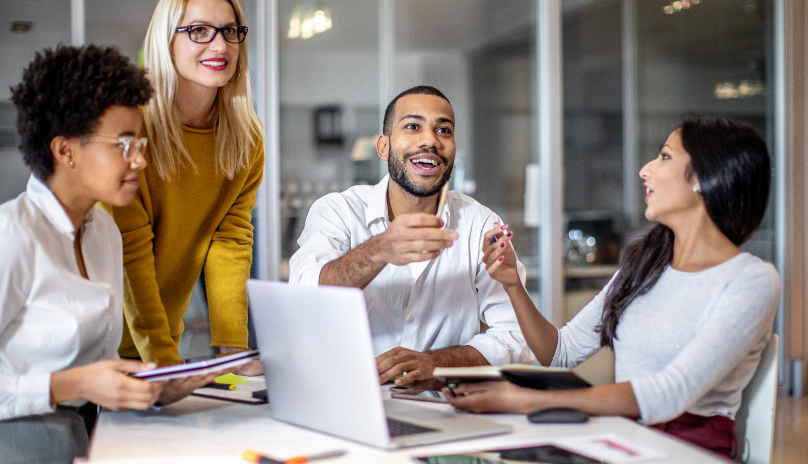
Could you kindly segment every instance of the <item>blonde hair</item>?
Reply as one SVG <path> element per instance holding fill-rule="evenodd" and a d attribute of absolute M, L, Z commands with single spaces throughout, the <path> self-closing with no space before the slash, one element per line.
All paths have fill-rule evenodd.
<path fill-rule="evenodd" d="M 174 102 L 178 84 L 177 72 L 172 57 L 171 46 L 175 31 L 184 15 L 187 0 L 161 0 L 156 7 L 147 32 L 144 45 L 144 59 L 148 77 L 155 90 L 154 96 L 144 108 L 144 123 L 147 133 L 152 164 L 162 179 L 167 180 L 186 163 L 196 169 L 183 138 L 179 110 Z M 236 172 L 250 167 L 250 154 L 261 134 L 261 124 L 252 106 L 247 54 L 247 40 L 239 44 L 236 78 L 218 90 L 209 119 L 217 129 L 215 152 L 217 170 L 231 180 Z M 227 0 L 233 8 L 237 24 L 245 25 L 245 18 L 238 0 Z"/>

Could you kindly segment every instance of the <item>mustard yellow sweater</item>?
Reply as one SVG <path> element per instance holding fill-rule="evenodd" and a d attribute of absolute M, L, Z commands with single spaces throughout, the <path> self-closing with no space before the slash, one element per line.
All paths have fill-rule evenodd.
<path fill-rule="evenodd" d="M 246 348 L 248 337 L 247 320 L 248 300 L 246 290 L 252 259 L 253 228 L 250 222 L 252 209 L 256 202 L 256 192 L 262 179 L 264 162 L 263 141 L 256 138 L 250 169 L 237 172 L 231 181 L 216 171 L 214 151 L 215 143 L 215 129 L 201 130 L 183 127 L 184 140 L 197 169 L 185 165 L 168 181 L 162 180 L 155 169 L 148 167 L 139 174 L 140 187 L 134 200 L 125 207 L 104 206 L 117 223 L 123 237 L 124 269 L 124 311 L 126 324 L 119 352 L 121 356 L 140 357 L 146 362 L 155 362 L 162 366 L 180 362 L 177 347 L 184 328 L 182 319 L 188 307 L 194 285 L 204 266 L 213 345 Z M 147 149 L 146 159 L 151 165 L 151 152 Z"/>

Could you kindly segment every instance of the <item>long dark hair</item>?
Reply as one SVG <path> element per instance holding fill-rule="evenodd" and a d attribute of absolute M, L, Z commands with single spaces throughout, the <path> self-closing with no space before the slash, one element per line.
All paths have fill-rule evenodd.
<path fill-rule="evenodd" d="M 694 172 L 698 177 L 702 195 L 709 216 L 723 234 L 736 245 L 742 245 L 761 224 L 768 202 L 771 179 L 769 154 L 764 141 L 752 127 L 743 123 L 723 119 L 689 118 L 682 121 L 678 127 L 684 148 L 691 156 L 691 164 L 686 175 L 689 179 Z M 619 270 L 606 295 L 601 324 L 596 330 L 601 334 L 601 346 L 612 348 L 620 318 L 632 301 L 652 288 L 673 258 L 674 232 L 668 227 L 659 223 L 646 234 L 627 246 L 621 257 Z"/>

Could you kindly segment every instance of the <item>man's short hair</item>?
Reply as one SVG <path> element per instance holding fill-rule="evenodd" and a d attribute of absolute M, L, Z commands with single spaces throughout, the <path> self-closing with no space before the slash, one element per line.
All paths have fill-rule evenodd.
<path fill-rule="evenodd" d="M 20 137 L 20 148 L 25 163 L 40 180 L 46 181 L 54 171 L 53 156 L 50 147 L 51 141 L 58 136 L 69 138 L 87 135 L 95 128 L 100 117 L 108 107 L 115 105 L 135 107 L 147 103 L 153 91 L 143 71 L 115 48 L 90 45 L 83 47 L 59 46 L 55 49 L 47 49 L 36 53 L 35 58 L 24 71 L 22 82 L 11 88 L 12 100 L 17 110 L 16 126 Z"/>
<path fill-rule="evenodd" d="M 429 95 L 441 98 L 447 101 L 451 107 L 451 103 L 445 95 L 437 89 L 431 86 L 421 85 L 422 86 L 417 86 L 404 91 L 395 97 L 388 105 L 385 111 L 383 122 L 383 134 L 388 137 L 390 137 L 392 129 L 395 105 L 400 98 L 411 95 Z"/>

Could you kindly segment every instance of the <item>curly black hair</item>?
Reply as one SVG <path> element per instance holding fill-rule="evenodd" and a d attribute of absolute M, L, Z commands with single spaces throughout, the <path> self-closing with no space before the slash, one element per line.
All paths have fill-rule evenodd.
<path fill-rule="evenodd" d="M 103 112 L 111 105 L 133 106 L 144 105 L 149 99 L 153 92 L 144 72 L 113 47 L 102 47 L 91 45 L 77 47 L 58 45 L 55 50 L 47 49 L 36 53 L 35 58 L 24 71 L 22 83 L 11 88 L 12 100 L 17 110 L 16 126 L 20 137 L 20 148 L 25 163 L 40 180 L 46 180 L 53 174 L 54 166 L 50 143 L 57 135 L 68 138 L 84 136 L 92 132 Z"/>

